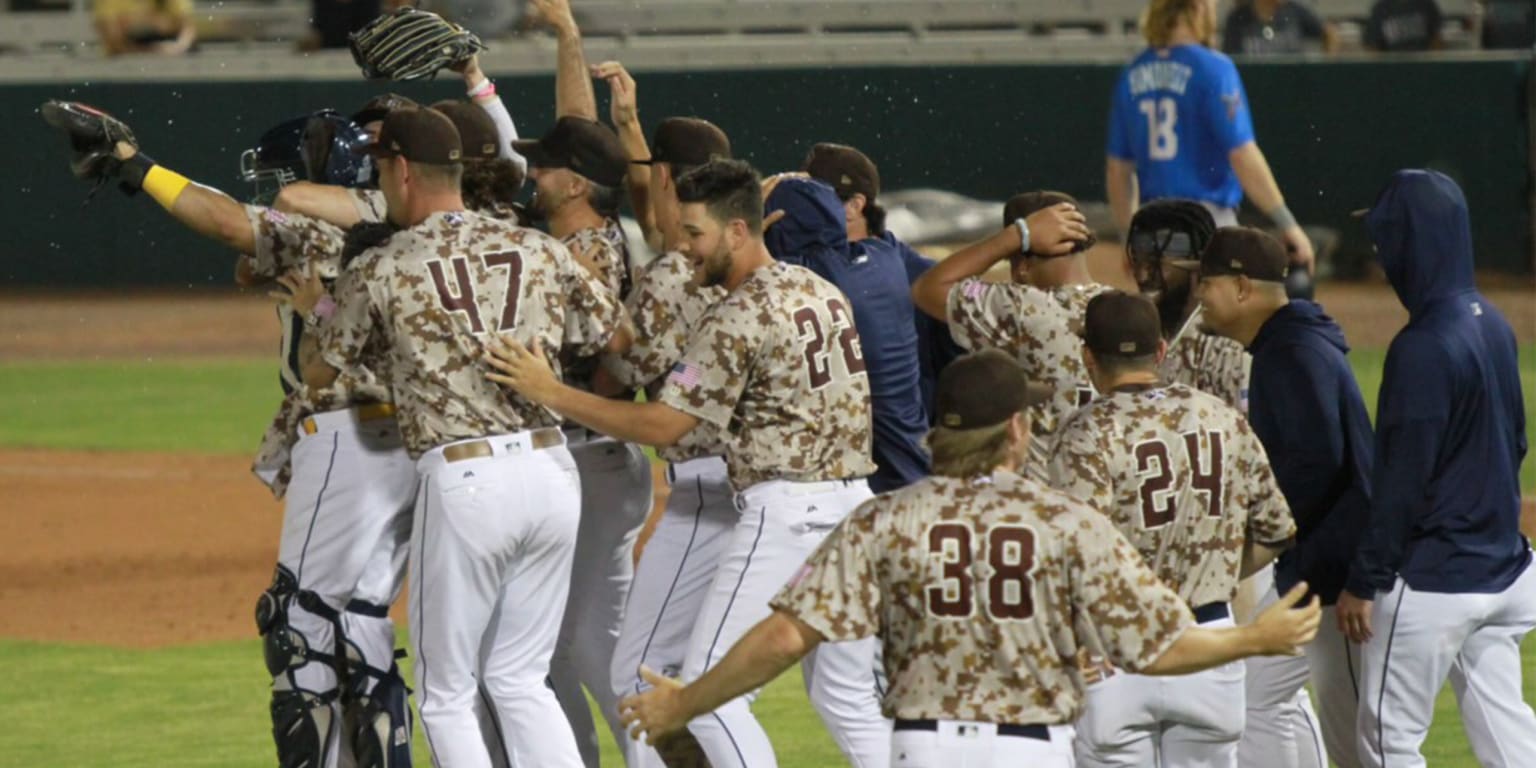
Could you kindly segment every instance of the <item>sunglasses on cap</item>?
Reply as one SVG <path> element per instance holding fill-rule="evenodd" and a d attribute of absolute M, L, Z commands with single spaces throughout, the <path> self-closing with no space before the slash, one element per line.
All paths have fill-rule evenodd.
<path fill-rule="evenodd" d="M 1168 229 L 1133 231 L 1128 239 L 1127 248 L 1131 258 L 1142 261 L 1161 260 L 1169 261 L 1176 266 L 1194 267 L 1198 265 L 1198 255 L 1194 249 L 1190 233 Z"/>

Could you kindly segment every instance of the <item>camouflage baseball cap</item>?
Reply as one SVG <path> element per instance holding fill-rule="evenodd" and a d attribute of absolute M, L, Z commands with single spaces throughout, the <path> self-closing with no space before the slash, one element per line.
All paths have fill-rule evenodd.
<path fill-rule="evenodd" d="M 1023 367 L 1015 358 L 997 349 L 987 349 L 957 358 L 940 372 L 935 395 L 935 407 L 938 417 L 938 425 L 948 429 L 966 430 L 998 425 L 1025 409 L 1051 399 L 1052 388 L 1037 382 L 1029 382 Z"/>

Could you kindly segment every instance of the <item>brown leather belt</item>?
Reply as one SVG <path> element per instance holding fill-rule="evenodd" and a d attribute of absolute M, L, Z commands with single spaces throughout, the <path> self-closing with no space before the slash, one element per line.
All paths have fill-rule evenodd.
<path fill-rule="evenodd" d="M 389 403 L 374 403 L 351 407 L 350 410 L 358 423 L 374 421 L 386 418 L 394 418 L 396 411 L 395 407 Z M 304 434 L 313 435 L 318 431 L 319 427 L 314 417 L 306 417 L 301 424 Z"/>
<path fill-rule="evenodd" d="M 496 455 L 491 439 L 482 439 L 452 444 L 443 449 L 444 458 L 448 463 L 471 459 L 490 457 Z M 541 450 L 564 444 L 564 434 L 557 428 L 542 428 L 531 432 L 528 439 L 534 450 Z"/>

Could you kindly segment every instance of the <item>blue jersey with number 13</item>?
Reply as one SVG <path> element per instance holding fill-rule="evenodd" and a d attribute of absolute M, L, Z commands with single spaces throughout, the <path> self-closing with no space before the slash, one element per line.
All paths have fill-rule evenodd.
<path fill-rule="evenodd" d="M 1135 163 L 1141 201 L 1173 197 L 1202 201 L 1233 209 L 1242 199 L 1242 190 L 1229 162 L 1229 152 L 1255 139 L 1245 93 L 1234 63 L 1225 55 L 1199 45 L 1183 45 L 1164 50 L 1147 49 L 1127 66 L 1116 85 L 1112 101 L 1106 154 Z"/>

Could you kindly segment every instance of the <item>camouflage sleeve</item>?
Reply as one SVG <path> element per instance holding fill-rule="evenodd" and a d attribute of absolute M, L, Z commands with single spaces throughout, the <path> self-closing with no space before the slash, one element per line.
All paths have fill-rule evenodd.
<path fill-rule="evenodd" d="M 876 635 L 880 630 L 884 599 L 875 572 L 875 501 L 866 502 L 834 529 L 788 583 L 770 602 L 771 607 L 789 614 L 814 629 L 828 642 L 850 641 Z"/>
<path fill-rule="evenodd" d="M 375 189 L 347 188 L 347 192 L 351 197 L 360 217 L 363 222 L 382 222 L 386 219 L 387 207 L 382 192 Z"/>
<path fill-rule="evenodd" d="M 768 327 L 756 321 L 756 313 L 740 300 L 729 298 L 713 308 L 703 319 L 680 360 L 671 368 L 657 397 L 658 401 L 723 429 L 727 429 L 769 332 Z"/>
<path fill-rule="evenodd" d="M 1008 348 L 1016 346 L 1021 337 L 1024 320 L 1038 312 L 1037 302 L 1044 295 L 1036 289 L 1010 284 L 989 283 L 979 278 L 970 278 L 956 284 L 951 288 L 947 301 L 946 313 L 951 334 L 956 343 L 963 348 L 972 351 L 995 347 Z"/>
<path fill-rule="evenodd" d="M 561 344 L 562 349 L 582 357 L 598 354 L 624 321 L 624 309 L 617 296 L 596 277 L 574 260 L 565 246 L 557 241 L 550 241 L 551 256 L 562 265 L 561 272 L 565 279 L 564 332 Z"/>
<path fill-rule="evenodd" d="M 1106 516 L 1086 510 L 1070 529 L 1064 525 L 1060 530 L 1068 539 L 1065 549 L 1071 565 L 1072 603 L 1092 621 L 1109 662 L 1132 672 L 1140 671 L 1159 659 L 1194 620 L 1190 609 L 1179 596 L 1160 581 Z"/>
<path fill-rule="evenodd" d="M 260 206 L 244 205 L 246 216 L 252 228 L 255 244 L 255 250 L 248 258 L 253 274 L 263 278 L 272 279 L 299 265 L 312 261 L 318 263 L 320 275 L 326 278 L 334 277 L 338 268 L 345 234 L 339 227 L 301 214 L 287 213 Z"/>
<path fill-rule="evenodd" d="M 371 259 L 359 263 L 355 263 L 338 278 L 332 287 L 332 293 L 337 306 L 334 314 L 319 327 L 319 346 L 325 362 L 342 371 L 352 370 L 362 364 L 371 339 L 381 319 L 369 286 L 368 274 L 377 260 Z"/>
<path fill-rule="evenodd" d="M 1239 451 L 1236 459 L 1237 481 L 1246 484 L 1246 492 L 1240 496 L 1248 513 L 1247 528 L 1248 541 L 1266 545 L 1277 545 L 1290 539 L 1296 532 L 1295 521 L 1287 501 L 1279 487 L 1278 482 L 1262 445 L 1245 420 L 1239 419 Z"/>
<path fill-rule="evenodd" d="M 622 255 L 617 248 L 608 241 L 601 230 L 590 228 L 580 230 L 564 239 L 564 243 L 573 254 L 592 264 L 597 271 L 597 278 L 616 296 L 623 296 L 626 268 Z"/>
<path fill-rule="evenodd" d="M 643 388 L 665 375 L 673 363 L 681 357 L 687 341 L 687 330 L 683 315 L 675 301 L 682 291 L 677 265 L 684 263 L 679 259 L 659 259 L 639 276 L 625 304 L 634 330 L 634 342 L 625 353 L 604 355 L 604 364 L 622 384 L 634 388 Z M 684 281 L 692 275 L 682 275 Z"/>
<path fill-rule="evenodd" d="M 1108 447 L 1102 445 L 1096 425 L 1087 415 L 1088 409 L 1083 409 L 1073 416 L 1059 431 L 1056 445 L 1048 464 L 1048 485 L 1100 511 L 1109 510 L 1113 503 L 1113 480 L 1106 454 Z"/>

